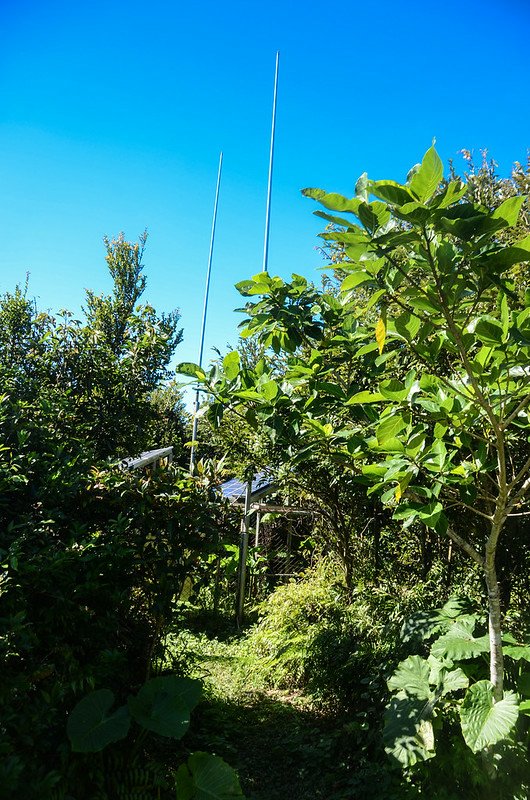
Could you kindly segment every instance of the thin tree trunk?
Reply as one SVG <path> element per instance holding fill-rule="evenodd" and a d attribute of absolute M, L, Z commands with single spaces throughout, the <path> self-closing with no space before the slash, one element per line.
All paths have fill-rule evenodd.
<path fill-rule="evenodd" d="M 447 553 L 447 560 L 446 581 L 446 585 L 448 588 L 451 584 L 452 579 L 453 557 L 453 544 L 452 540 L 449 540 L 448 548 Z"/>
<path fill-rule="evenodd" d="M 503 693 L 504 662 L 502 648 L 501 609 L 499 583 L 497 577 L 495 561 L 496 546 L 501 527 L 494 524 L 486 546 L 486 555 L 484 567 L 485 580 L 488 594 L 489 616 L 490 662 L 490 679 L 494 687 L 494 701 L 502 700 Z"/>

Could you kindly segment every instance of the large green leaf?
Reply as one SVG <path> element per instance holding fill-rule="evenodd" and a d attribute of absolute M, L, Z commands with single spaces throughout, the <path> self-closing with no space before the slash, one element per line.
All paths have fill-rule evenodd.
<path fill-rule="evenodd" d="M 447 620 L 443 618 L 439 610 L 423 610 L 414 613 L 406 619 L 402 626 L 400 634 L 403 641 L 408 642 L 415 639 L 427 639 L 440 631 L 445 629 L 447 625 Z"/>
<path fill-rule="evenodd" d="M 519 709 L 520 713 L 522 713 L 526 715 L 530 715 L 530 700 L 523 700 L 519 705 Z"/>
<path fill-rule="evenodd" d="M 426 760 L 435 756 L 435 750 L 433 729 L 430 720 L 433 708 L 431 702 L 425 702 L 415 698 L 409 698 L 403 695 L 398 695 L 391 700 L 385 712 L 384 721 L 383 739 L 386 753 L 394 758 L 404 767 L 409 767 L 420 761 Z"/>
<path fill-rule="evenodd" d="M 470 681 L 461 668 L 456 668 L 449 671 L 440 671 L 440 693 L 445 696 L 446 694 L 463 689 L 468 687 Z"/>
<path fill-rule="evenodd" d="M 343 226 L 347 228 L 357 227 L 358 226 L 353 226 L 351 221 L 344 218 L 338 217 L 319 210 L 314 212 L 315 216 L 322 218 L 336 226 Z M 344 237 L 348 234 L 343 234 Z M 362 230 L 359 227 L 358 230 Z"/>
<path fill-rule="evenodd" d="M 460 181 L 450 181 L 444 189 L 431 200 L 430 205 L 435 208 L 445 208 L 461 199 L 465 194 L 467 190 L 467 186 Z"/>
<path fill-rule="evenodd" d="M 344 280 L 341 285 L 341 290 L 345 291 L 353 289 L 361 285 L 362 284 L 373 280 L 373 276 L 362 270 L 358 270 L 346 276 Z"/>
<path fill-rule="evenodd" d="M 508 247 L 501 247 L 496 251 L 481 258 L 480 263 L 485 266 L 488 271 L 492 271 L 499 272 L 516 264 L 522 263 L 530 260 L 530 235 Z"/>
<path fill-rule="evenodd" d="M 443 509 L 442 504 L 438 501 L 434 500 L 430 503 L 418 508 L 417 516 L 426 527 L 435 529 Z"/>
<path fill-rule="evenodd" d="M 503 220 L 493 218 L 487 214 L 483 213 L 478 213 L 471 217 L 452 219 L 445 217 L 441 217 L 438 224 L 441 230 L 454 235 L 465 241 L 482 236 L 486 234 L 491 234 L 505 226 Z"/>
<path fill-rule="evenodd" d="M 201 751 L 192 754 L 186 763 L 180 766 L 175 776 L 176 800 L 231 800 L 231 798 L 244 798 L 236 772 L 221 758 Z"/>
<path fill-rule="evenodd" d="M 482 680 L 471 686 L 467 692 L 460 710 L 460 716 L 463 735 L 467 745 L 476 753 L 506 738 L 516 723 L 519 713 L 517 696 L 511 691 L 505 692 L 502 700 L 494 703 L 493 685 L 490 681 Z"/>
<path fill-rule="evenodd" d="M 431 215 L 430 209 L 421 203 L 413 201 L 405 204 L 394 210 L 395 215 L 399 218 L 412 223 L 421 225 L 428 221 Z"/>
<path fill-rule="evenodd" d="M 492 215 L 493 217 L 502 219 L 506 222 L 508 226 L 512 226 L 516 224 L 521 208 L 526 198 L 524 195 L 517 195 L 507 199 L 499 206 L 495 210 Z"/>
<path fill-rule="evenodd" d="M 373 203 L 367 203 L 361 202 L 359 206 L 358 216 L 365 228 L 372 232 L 385 225 L 390 220 L 391 216 L 390 212 L 386 204 L 375 200 Z"/>
<path fill-rule="evenodd" d="M 501 344 L 504 336 L 503 326 L 501 322 L 490 315 L 483 315 L 476 323 L 474 332 L 479 339 L 486 344 Z"/>
<path fill-rule="evenodd" d="M 375 403 L 384 400 L 383 394 L 377 393 L 372 393 L 368 391 L 362 391 L 357 393 L 351 397 L 346 401 L 346 405 L 365 404 Z"/>
<path fill-rule="evenodd" d="M 376 430 L 376 437 L 379 444 L 383 446 L 390 440 L 393 440 L 407 425 L 407 421 L 402 413 L 397 413 L 392 415 L 384 417 Z"/>
<path fill-rule="evenodd" d="M 421 201 L 425 201 L 433 195 L 441 181 L 443 176 L 443 165 L 433 145 L 426 153 L 419 168 L 413 175 L 410 181 L 409 188 Z"/>
<path fill-rule="evenodd" d="M 234 380 L 239 373 L 240 367 L 240 358 L 239 354 L 237 350 L 233 350 L 226 355 L 223 360 L 223 366 L 225 374 L 228 380 Z"/>
<path fill-rule="evenodd" d="M 437 658 L 448 658 L 454 661 L 473 658 L 483 653 L 489 652 L 489 637 L 485 635 L 481 637 L 475 638 L 473 634 L 476 619 L 472 616 L 467 619 L 463 618 L 453 624 L 449 631 L 434 642 L 431 649 L 431 654 Z"/>
<path fill-rule="evenodd" d="M 197 365 L 191 362 L 182 362 L 176 365 L 175 370 L 177 373 L 202 380 L 205 379 L 206 375 L 204 371 Z"/>
<path fill-rule="evenodd" d="M 393 320 L 393 327 L 398 334 L 399 334 L 409 342 L 413 340 L 418 333 L 421 327 L 421 320 L 417 317 L 407 312 L 405 312 Z"/>
<path fill-rule="evenodd" d="M 108 689 L 101 689 L 90 693 L 77 704 L 69 715 L 67 723 L 67 734 L 70 740 L 73 752 L 99 752 L 109 744 L 125 737 L 129 731 L 130 723 L 130 716 L 126 706 L 121 707 L 116 712 L 109 713 L 115 699 L 113 692 Z"/>
<path fill-rule="evenodd" d="M 130 713 L 141 726 L 160 735 L 177 739 L 181 738 L 188 728 L 190 712 L 196 705 L 200 698 L 202 687 L 201 681 L 169 675 L 153 678 L 143 685 L 136 697 L 130 697 L 128 702 Z"/>
<path fill-rule="evenodd" d="M 379 390 L 385 399 L 388 399 L 398 401 L 403 401 L 409 396 L 410 388 L 397 379 L 393 378 L 382 381 L 379 385 Z"/>
<path fill-rule="evenodd" d="M 417 655 L 412 655 L 400 663 L 394 673 L 388 681 L 388 687 L 390 691 L 396 691 L 403 690 L 409 695 L 413 695 L 420 699 L 427 700 L 433 697 L 429 682 L 430 666 L 428 662 Z"/>
<path fill-rule="evenodd" d="M 441 631 L 445 632 L 448 628 L 454 624 L 454 619 L 462 615 L 464 611 L 465 606 L 463 602 L 455 597 L 449 599 L 441 609 L 429 610 L 422 610 L 414 613 L 404 622 L 401 631 L 401 637 L 404 642 L 410 641 L 416 638 L 423 639 L 427 639 Z"/>
<path fill-rule="evenodd" d="M 462 615 L 466 606 L 466 602 L 457 597 L 451 597 L 444 605 L 439 612 L 442 617 L 447 620 L 453 620 Z"/>
<path fill-rule="evenodd" d="M 307 188 L 302 190 L 303 195 L 319 202 L 327 208 L 333 211 L 346 212 L 354 213 L 357 216 L 362 200 L 356 198 L 349 199 L 337 193 L 326 193 L 325 191 L 315 188 Z"/>
<path fill-rule="evenodd" d="M 381 181 L 369 182 L 368 186 L 371 193 L 380 198 L 394 205 L 400 206 L 414 200 L 413 196 L 410 192 L 407 187 L 390 180 L 383 180 Z"/>
<path fill-rule="evenodd" d="M 522 660 L 530 661 L 530 644 L 509 644 L 503 646 L 503 654 L 517 661 Z"/>
<path fill-rule="evenodd" d="M 266 400 L 271 401 L 278 395 L 279 389 L 278 385 L 274 380 L 269 380 L 262 384 L 258 387 L 260 392 L 265 398 Z"/>

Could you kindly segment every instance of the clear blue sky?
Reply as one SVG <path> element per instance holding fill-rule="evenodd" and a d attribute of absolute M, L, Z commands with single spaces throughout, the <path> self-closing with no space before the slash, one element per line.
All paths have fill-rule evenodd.
<path fill-rule="evenodd" d="M 131 240 L 148 227 L 146 299 L 160 311 L 180 307 L 185 336 L 176 360 L 196 360 L 213 199 L 219 150 L 225 151 L 206 349 L 235 342 L 239 317 L 231 312 L 241 302 L 232 284 L 261 270 L 261 263 L 275 51 L 281 50 L 280 80 L 269 271 L 286 277 L 294 270 L 318 280 L 322 260 L 315 249 L 321 222 L 312 216 L 313 204 L 299 195 L 305 185 L 351 194 L 357 176 L 366 169 L 371 177 L 402 179 L 435 138 L 445 162 L 463 148 L 488 148 L 506 174 L 513 160 L 524 160 L 528 146 L 530 113 L 527 38 L 530 20 L 528 0 L 452 0 L 432 4 L 417 1 L 339 2 L 292 1 L 203 3 L 122 1 L 4 0 L 0 5 L 0 292 L 13 288 L 30 270 L 30 291 L 42 308 L 80 310 L 85 288 L 109 291 L 102 237 L 123 232 Z"/>

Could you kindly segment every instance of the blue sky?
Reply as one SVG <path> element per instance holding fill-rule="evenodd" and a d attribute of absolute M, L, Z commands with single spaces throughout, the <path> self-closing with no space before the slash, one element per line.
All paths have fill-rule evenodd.
<path fill-rule="evenodd" d="M 185 336 L 176 360 L 196 360 L 213 199 L 219 151 L 225 151 L 205 353 L 235 342 L 238 316 L 231 311 L 241 302 L 232 285 L 261 269 L 275 51 L 281 50 L 281 60 L 269 271 L 287 277 L 293 270 L 319 280 L 318 232 L 322 223 L 312 216 L 313 204 L 299 195 L 301 187 L 314 186 L 349 194 L 359 173 L 401 180 L 435 138 L 442 159 L 458 158 L 458 150 L 488 148 L 506 174 L 513 160 L 524 160 L 528 146 L 530 113 L 526 37 L 530 21 L 530 5 L 524 0 L 473 0 L 432 4 L 421 2 L 322 2 L 302 1 L 180 3 L 97 0 L 80 4 L 58 0 L 2 0 L 0 15 L 0 292 L 13 288 L 30 271 L 30 293 L 42 308 L 80 310 L 85 288 L 109 291 L 102 238 L 123 232 L 131 240 L 148 227 L 146 299 L 161 311 L 179 307 Z"/>

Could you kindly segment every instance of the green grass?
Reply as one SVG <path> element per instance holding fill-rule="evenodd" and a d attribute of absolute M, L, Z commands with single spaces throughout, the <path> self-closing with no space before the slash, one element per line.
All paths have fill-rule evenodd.
<path fill-rule="evenodd" d="M 248 800 L 343 800 L 386 796 L 378 791 L 372 795 L 366 788 L 355 794 L 355 784 L 365 783 L 364 768 L 359 762 L 359 749 L 355 742 L 356 733 L 350 719 L 342 719 L 315 706 L 311 698 L 299 691 L 274 689 L 267 685 L 263 671 L 257 668 L 258 657 L 248 649 L 253 637 L 238 632 L 229 625 L 213 625 L 220 632 L 220 638 L 204 633 L 204 620 L 178 632 L 169 643 L 176 661 L 182 653 L 186 653 L 188 674 L 204 681 L 204 698 L 194 713 L 190 730 L 182 743 L 187 750 L 206 750 L 222 757 L 238 772 L 243 790 Z"/>

